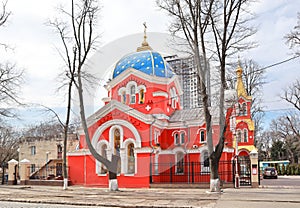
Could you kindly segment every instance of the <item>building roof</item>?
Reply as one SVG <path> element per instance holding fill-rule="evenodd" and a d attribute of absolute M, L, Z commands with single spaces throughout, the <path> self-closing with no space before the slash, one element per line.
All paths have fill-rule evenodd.
<path fill-rule="evenodd" d="M 172 116 L 170 117 L 169 121 L 172 122 L 185 121 L 198 120 L 196 119 L 202 120 L 204 118 L 203 109 L 204 108 L 194 108 L 192 109 L 188 109 L 176 110 Z"/>
<path fill-rule="evenodd" d="M 164 77 L 169 78 L 173 77 L 174 73 L 171 68 L 170 66 L 164 59 L 160 53 L 150 50 L 145 50 L 147 51 L 142 51 L 136 52 L 126 55 L 118 61 L 113 71 L 113 77 L 111 78 L 115 78 L 129 68 L 133 68 L 146 74 L 155 76 L 160 77 Z"/>

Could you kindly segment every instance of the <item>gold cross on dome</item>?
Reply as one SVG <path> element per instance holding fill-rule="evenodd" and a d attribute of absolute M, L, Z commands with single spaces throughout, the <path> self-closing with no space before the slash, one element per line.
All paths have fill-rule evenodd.
<path fill-rule="evenodd" d="M 146 28 L 147 30 L 146 22 L 143 23 L 144 27 L 144 34 L 146 37 Z"/>

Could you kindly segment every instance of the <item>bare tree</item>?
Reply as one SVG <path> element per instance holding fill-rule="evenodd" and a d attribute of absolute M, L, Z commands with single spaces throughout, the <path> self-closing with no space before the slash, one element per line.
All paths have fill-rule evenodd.
<path fill-rule="evenodd" d="M 49 138 L 55 136 L 57 136 L 63 134 L 63 129 L 61 124 L 55 120 L 52 120 L 52 119 L 36 124 L 32 124 L 28 126 L 26 126 L 22 132 L 23 133 L 21 133 L 23 137 L 40 137 Z"/>
<path fill-rule="evenodd" d="M 261 160 L 269 160 L 271 156 L 271 152 L 272 142 L 274 138 L 272 132 L 268 131 L 263 131 L 263 132 L 257 135 L 256 137 L 255 144 L 256 148 L 258 148 L 258 159 Z"/>
<path fill-rule="evenodd" d="M 300 111 L 300 80 L 299 78 L 286 89 L 281 97 L 283 99 L 293 106 L 294 107 L 299 111 Z"/>
<path fill-rule="evenodd" d="M 295 54 L 299 56 L 300 54 L 300 14 L 299 12 L 297 17 L 298 19 L 297 24 L 291 32 L 285 36 L 286 42 L 290 47 L 291 49 L 295 49 Z"/>
<path fill-rule="evenodd" d="M 7 11 L 7 1 L 3 2 L 2 3 L 2 8 L 0 12 L 0 27 L 3 26 L 4 26 L 8 19 L 11 14 L 11 12 Z M 3 43 L 0 43 L 0 45 L 4 47 L 6 49 L 8 47 L 7 44 Z"/>
<path fill-rule="evenodd" d="M 119 158 L 117 155 L 113 155 L 111 162 L 99 154 L 92 145 L 88 131 L 85 114 L 83 94 L 84 88 L 84 81 L 90 80 L 91 76 L 84 67 L 88 59 L 90 53 L 96 45 L 96 41 L 98 37 L 94 33 L 94 28 L 96 25 L 97 19 L 97 15 L 99 11 L 99 7 L 96 0 L 72 0 L 70 12 L 66 11 L 65 9 L 61 9 L 62 14 L 64 14 L 64 20 L 56 20 L 51 22 L 51 24 L 58 32 L 63 44 L 64 52 L 60 54 L 64 59 L 66 64 L 66 75 L 69 81 L 69 91 L 73 84 L 76 86 L 79 98 L 81 122 L 85 134 L 86 142 L 91 153 L 95 158 L 97 160 L 106 166 L 109 171 L 109 178 L 111 183 L 115 183 L 115 186 L 110 185 L 111 190 L 117 190 L 118 188 L 116 178 L 117 180 L 117 165 Z M 68 96 L 71 96 L 70 90 Z"/>
<path fill-rule="evenodd" d="M 0 163 L 3 169 L 2 178 L 2 184 L 4 184 L 4 175 L 7 162 L 12 159 L 16 159 L 18 156 L 17 147 L 18 149 L 18 138 L 16 132 L 14 132 L 13 128 L 7 125 L 2 121 L 1 120 L 0 133 Z"/>
<path fill-rule="evenodd" d="M 3 62 L 5 63 L 0 63 L 0 101 L 2 105 L 0 107 L 0 116 L 5 117 L 11 117 L 15 116 L 15 115 L 12 110 L 11 105 L 14 104 L 20 104 L 19 100 L 18 95 L 20 88 L 21 83 L 22 85 L 23 79 L 23 71 L 17 70 L 16 65 L 8 62 Z M 3 27 L 11 14 L 11 12 L 7 11 L 7 2 L 6 0 L 3 4 L 2 2 L 2 7 L 0 13 L 0 27 Z M 4 47 L 4 49 L 8 49 L 8 45 L 4 43 L 0 43 L 0 46 Z"/>
<path fill-rule="evenodd" d="M 299 127 L 300 119 L 299 115 L 300 109 L 300 81 L 298 77 L 295 82 L 291 84 L 288 88 L 284 90 L 283 95 L 281 95 L 281 98 L 293 106 L 298 113 L 290 113 L 290 115 L 284 116 L 279 119 L 278 119 L 280 125 L 284 127 L 280 128 L 282 137 L 285 139 L 286 150 L 288 151 L 289 157 L 289 158 L 293 164 L 300 157 L 299 150 L 300 152 L 300 125 Z"/>
<path fill-rule="evenodd" d="M 220 181 L 218 173 L 218 168 L 219 162 L 224 146 L 224 133 L 226 130 L 225 119 L 224 92 L 227 87 L 225 75 L 228 58 L 237 51 L 251 48 L 254 44 L 244 41 L 249 37 L 256 32 L 253 28 L 247 25 L 252 16 L 246 10 L 250 0 L 191 0 L 187 1 L 181 0 L 157 0 L 157 5 L 168 13 L 174 20 L 169 27 L 172 33 L 182 33 L 187 40 L 190 48 L 194 56 L 200 82 L 201 95 L 206 124 L 206 131 L 211 171 L 210 176 L 210 192 L 220 191 Z M 220 136 L 219 141 L 215 148 L 213 146 L 211 122 L 212 120 L 212 113 L 209 107 L 209 97 L 206 84 L 205 75 L 208 71 L 208 57 L 212 57 L 215 61 L 220 73 L 217 79 L 220 80 L 220 86 L 218 102 L 219 104 L 219 114 Z M 201 61 L 201 55 L 203 58 L 203 64 Z"/>
<path fill-rule="evenodd" d="M 13 65 L 9 63 L 3 64 L 0 63 L 0 103 L 1 101 L 2 105 L 0 108 L 0 115 L 4 117 L 12 117 L 15 115 L 14 114 L 11 107 L 13 104 L 21 104 L 19 101 L 18 92 L 19 94 L 20 87 L 23 82 L 23 71 L 20 71 L 16 69 L 15 65 Z"/>
<path fill-rule="evenodd" d="M 287 157 L 288 158 L 280 158 L 283 159 L 288 159 L 292 162 L 290 163 L 294 163 L 298 162 L 298 159 L 300 155 L 300 124 L 300 118 L 299 114 L 289 113 L 291 114 L 289 114 L 285 116 L 281 116 L 273 120 L 272 121 L 270 127 L 270 132 L 272 132 L 273 137 L 275 141 L 273 141 L 273 143 L 278 140 L 282 141 L 284 145 L 285 153 Z"/>

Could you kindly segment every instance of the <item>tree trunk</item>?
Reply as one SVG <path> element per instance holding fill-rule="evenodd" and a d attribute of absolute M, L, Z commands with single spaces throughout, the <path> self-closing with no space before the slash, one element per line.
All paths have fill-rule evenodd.
<path fill-rule="evenodd" d="M 215 156 L 215 153 L 213 153 L 210 159 L 210 166 L 211 170 L 210 175 L 210 192 L 220 192 L 221 190 L 220 181 L 218 173 L 219 161 Z"/>
<path fill-rule="evenodd" d="M 68 186 L 68 178 L 67 161 L 66 155 L 67 151 L 67 145 L 68 133 L 70 117 L 71 109 L 71 100 L 72 94 L 71 96 L 72 90 L 72 88 L 73 80 L 71 79 L 68 86 L 68 97 L 67 112 L 66 121 L 64 127 L 64 138 L 63 155 L 63 174 L 64 180 L 63 189 L 66 190 Z"/>
<path fill-rule="evenodd" d="M 80 108 L 80 113 L 82 125 L 85 135 L 86 142 L 91 153 L 95 158 L 97 160 L 106 166 L 109 171 L 109 190 L 112 191 L 116 191 L 118 190 L 117 171 L 119 156 L 115 155 L 112 155 L 112 160 L 110 161 L 103 157 L 99 154 L 97 152 L 93 146 L 91 142 L 89 134 L 86 120 L 85 115 L 85 113 L 83 101 L 83 89 L 82 84 L 81 75 L 82 74 L 78 73 L 78 92 Z"/>

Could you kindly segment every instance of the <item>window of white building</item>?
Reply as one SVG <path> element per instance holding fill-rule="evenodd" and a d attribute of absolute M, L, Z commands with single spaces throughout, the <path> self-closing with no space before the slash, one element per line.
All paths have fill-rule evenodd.
<path fill-rule="evenodd" d="M 36 155 L 36 146 L 31 146 L 30 150 L 31 148 L 31 155 Z"/>

